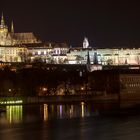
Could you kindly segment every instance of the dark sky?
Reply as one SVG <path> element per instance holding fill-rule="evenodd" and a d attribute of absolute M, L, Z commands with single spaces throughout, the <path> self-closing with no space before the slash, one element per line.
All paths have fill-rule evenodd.
<path fill-rule="evenodd" d="M 3 11 L 6 20 L 8 25 L 12 19 L 14 20 L 15 30 L 17 32 L 25 32 L 32 31 L 41 39 L 47 41 L 62 42 L 66 42 L 74 46 L 77 45 L 81 45 L 83 40 L 84 36 L 88 37 L 92 47 L 97 46 L 107 47 L 114 46 L 122 45 L 129 46 L 140 45 L 140 4 L 134 1 L 130 1 L 121 0 L 123 1 L 115 0 L 110 1 L 104 0 L 86 0 L 82 1 L 78 0 L 65 0 L 61 1 L 57 0 L 47 0 L 43 1 L 39 0 L 17 0 L 19 1 L 12 0 L 7 1 L 3 1 L 0 5 L 0 11 Z"/>

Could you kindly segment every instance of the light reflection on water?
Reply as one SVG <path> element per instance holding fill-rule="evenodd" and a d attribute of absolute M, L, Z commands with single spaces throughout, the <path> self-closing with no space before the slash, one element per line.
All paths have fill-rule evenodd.
<path fill-rule="evenodd" d="M 44 121 L 47 121 L 48 119 L 48 105 L 46 104 L 44 104 Z"/>
<path fill-rule="evenodd" d="M 21 105 L 13 105 L 11 106 L 6 106 L 6 112 L 4 112 L 0 113 L 0 123 L 10 123 L 8 124 L 17 123 L 21 123 L 23 119 L 23 106 Z"/>
<path fill-rule="evenodd" d="M 7 109 L 6 116 L 6 117 L 9 123 L 17 123 L 22 122 L 23 117 L 22 119 L 23 115 L 23 106 L 21 105 L 17 105 L 15 106 L 6 106 L 6 111 Z"/>
<path fill-rule="evenodd" d="M 81 113 L 82 119 L 84 117 L 85 113 L 85 109 L 84 102 L 81 102 Z"/>
<path fill-rule="evenodd" d="M 65 119 L 78 118 L 82 118 L 90 116 L 95 116 L 99 115 L 99 113 L 97 109 L 95 109 L 93 105 L 90 105 L 83 102 L 76 104 L 52 104 L 34 105 L 14 105 L 6 106 L 6 112 L 2 113 L 0 113 L 0 124 L 4 123 L 7 124 L 22 123 L 35 122 L 40 121 L 44 121 L 60 119 Z"/>
<path fill-rule="evenodd" d="M 52 105 L 44 104 L 44 121 L 47 121 L 55 118 L 56 119 L 62 119 L 67 118 L 67 119 L 79 117 L 77 118 L 81 117 L 82 118 L 90 116 L 95 116 L 99 115 L 99 114 L 98 110 L 95 109 L 88 105 L 87 105 L 83 102 L 79 103 L 81 104 L 70 104 L 72 105 L 68 104 L 69 105 L 65 104 L 63 104 L 57 105 L 59 104 Z"/>
<path fill-rule="evenodd" d="M 119 139 L 125 139 L 129 140 L 134 139 L 140 139 L 140 111 L 136 109 L 125 110 L 119 115 L 114 114 L 108 117 L 101 114 L 106 110 L 114 112 L 114 107 L 112 110 L 112 105 L 93 104 L 89 104 L 82 102 L 75 104 L 50 104 L 34 105 L 6 106 L 7 111 L 0 114 L 0 140 L 22 140 L 27 139 L 40 140 L 38 139 L 47 140 L 86 140 L 101 139 L 106 140 Z M 103 116 L 101 117 L 91 117 L 93 116 Z M 134 115 L 130 114 L 134 112 Z M 110 109 L 111 106 L 111 111 Z"/>

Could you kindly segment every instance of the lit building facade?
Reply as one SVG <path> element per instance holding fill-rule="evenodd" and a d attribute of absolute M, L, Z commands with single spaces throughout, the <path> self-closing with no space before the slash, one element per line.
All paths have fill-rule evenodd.
<path fill-rule="evenodd" d="M 0 61 L 3 62 L 24 62 L 25 60 L 25 55 L 27 52 L 27 48 L 22 46 L 23 47 L 17 46 L 0 46 Z"/>
<path fill-rule="evenodd" d="M 67 54 L 69 50 L 69 48 L 67 44 L 65 43 L 44 43 L 46 44 L 41 44 L 35 47 L 36 46 L 31 45 L 30 48 L 28 45 L 28 53 L 30 58 L 28 59 L 32 60 L 29 62 L 39 61 L 47 63 L 59 64 L 59 63 L 63 64 L 61 63 L 66 63 L 67 61 Z"/>
<path fill-rule="evenodd" d="M 90 60 L 91 64 L 109 65 L 140 65 L 140 48 L 129 48 L 125 47 L 119 48 L 94 48 L 90 47 L 88 42 L 87 42 L 88 46 L 89 47 L 85 47 L 85 39 L 84 39 L 83 43 L 83 47 L 73 48 L 70 49 L 69 53 L 67 53 L 67 58 L 69 61 L 69 62 L 74 64 L 77 63 L 82 64 L 86 64 L 87 62 L 87 54 L 89 53 Z M 88 41 L 87 37 L 86 40 L 86 41 Z"/>
<path fill-rule="evenodd" d="M 87 57 L 87 53 L 89 50 L 90 60 L 91 64 L 94 64 L 96 59 L 96 63 L 98 64 L 107 65 L 139 65 L 140 63 L 140 48 L 135 49 L 137 48 L 129 49 L 130 48 L 109 49 L 111 48 L 107 49 L 108 48 L 101 49 L 99 48 L 95 49 L 91 48 L 87 49 L 79 48 L 75 48 L 70 50 L 70 53 L 67 54 L 67 56 L 70 61 L 73 60 L 74 63 L 86 63 Z"/>
<path fill-rule="evenodd" d="M 43 43 L 35 37 L 35 36 L 32 32 L 24 33 L 15 33 L 14 30 L 14 26 L 12 21 L 11 26 L 11 30 L 9 31 L 4 19 L 3 15 L 2 13 L 0 28 L 0 61 L 5 62 L 25 62 L 29 62 L 40 61 L 45 63 L 64 64 L 86 64 L 87 62 L 87 56 L 89 53 L 90 62 L 91 64 L 108 65 L 140 65 L 140 48 L 129 48 L 125 47 L 119 48 L 95 48 L 91 47 L 87 37 L 84 38 L 82 47 L 78 47 L 74 48 L 70 47 L 65 43 Z"/>
<path fill-rule="evenodd" d="M 5 21 L 2 13 L 0 28 L 0 61 L 5 62 L 24 62 L 26 60 L 26 56 L 28 53 L 27 43 L 28 44 L 37 44 L 41 42 L 35 37 L 33 33 L 15 33 L 14 30 L 14 26 L 12 21 L 11 25 L 11 29 L 9 32 L 8 27 L 5 23 Z"/>
<path fill-rule="evenodd" d="M 11 29 L 9 32 L 8 27 L 5 23 L 5 21 L 2 13 L 0 28 L 0 45 L 3 46 L 12 46 L 16 45 L 27 44 L 39 43 L 42 41 L 37 40 L 37 39 L 32 32 L 20 33 L 15 33 L 14 30 L 14 26 L 12 21 L 11 24 Z"/>

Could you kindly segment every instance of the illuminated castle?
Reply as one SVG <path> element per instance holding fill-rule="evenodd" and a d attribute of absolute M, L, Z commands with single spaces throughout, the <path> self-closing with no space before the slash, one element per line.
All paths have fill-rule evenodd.
<path fill-rule="evenodd" d="M 49 43 L 43 43 L 36 38 L 32 32 L 24 33 L 15 33 L 14 30 L 14 26 L 12 21 L 11 24 L 11 28 L 9 32 L 8 27 L 5 23 L 4 17 L 2 13 L 0 27 L 0 61 L 5 62 L 33 62 L 37 60 L 38 62 L 38 60 L 45 63 L 64 64 L 86 64 L 87 62 L 87 54 L 89 55 L 89 59 L 91 64 L 96 65 L 140 65 L 140 48 L 138 47 L 133 47 L 131 48 L 125 47 L 105 48 L 91 47 L 87 37 L 84 38 L 83 43 L 80 47 L 76 47 L 74 48 L 70 47 L 65 43 L 53 43 L 47 42 Z"/>
<path fill-rule="evenodd" d="M 14 26 L 12 21 L 11 25 L 11 29 L 9 32 L 8 27 L 5 23 L 4 17 L 2 13 L 0 28 L 0 45 L 3 46 L 7 46 L 23 44 L 37 43 L 39 42 L 34 35 L 35 34 L 28 32 L 30 33 L 15 33 L 14 30 Z"/>
<path fill-rule="evenodd" d="M 23 59 L 23 55 L 25 56 L 27 53 L 27 44 L 36 44 L 40 43 L 34 35 L 35 34 L 28 32 L 30 33 L 15 33 L 14 30 L 14 26 L 12 21 L 11 24 L 11 29 L 9 32 L 8 27 L 5 23 L 4 17 L 3 14 L 2 14 L 0 26 L 0 61 L 5 62 L 24 62 L 25 59 Z"/>

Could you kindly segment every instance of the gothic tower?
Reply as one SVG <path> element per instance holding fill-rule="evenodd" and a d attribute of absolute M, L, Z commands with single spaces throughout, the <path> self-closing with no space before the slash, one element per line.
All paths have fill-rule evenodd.
<path fill-rule="evenodd" d="M 5 24 L 5 22 L 4 17 L 2 12 L 1 21 L 0 28 L 0 32 L 4 33 L 5 34 L 9 33 L 8 32 L 8 28 Z"/>
<path fill-rule="evenodd" d="M 5 27 L 5 23 L 3 14 L 2 12 L 1 21 L 1 26 L 4 27 Z"/>
<path fill-rule="evenodd" d="M 14 25 L 12 20 L 11 25 L 11 33 L 14 33 Z"/>

